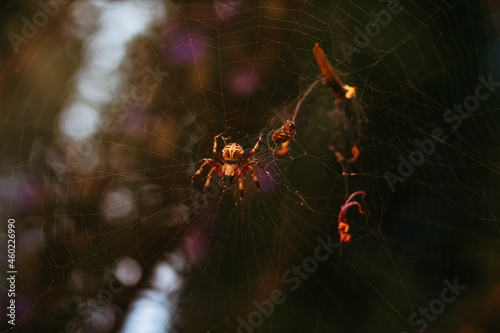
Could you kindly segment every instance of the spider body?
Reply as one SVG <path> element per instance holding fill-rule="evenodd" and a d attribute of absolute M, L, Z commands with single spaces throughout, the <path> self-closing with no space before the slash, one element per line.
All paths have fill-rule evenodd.
<path fill-rule="evenodd" d="M 238 162 L 239 162 L 243 155 L 244 150 L 240 145 L 235 143 L 232 143 L 225 146 L 222 151 L 222 158 L 226 161 L 221 167 L 222 179 L 227 177 L 232 184 L 234 178 L 238 173 L 240 167 Z"/>
<path fill-rule="evenodd" d="M 260 189 L 260 185 L 258 179 L 252 166 L 254 162 L 248 160 L 256 151 L 261 140 L 261 135 L 256 144 L 250 152 L 244 157 L 243 156 L 244 150 L 241 145 L 235 143 L 231 143 L 225 146 L 222 150 L 222 157 L 217 151 L 217 139 L 220 135 L 214 137 L 214 141 L 213 152 L 214 158 L 209 158 L 203 159 L 203 163 L 200 168 L 196 171 L 191 180 L 191 188 L 194 184 L 194 178 L 201 173 L 205 166 L 210 166 L 211 168 L 207 176 L 207 179 L 202 191 L 203 194 L 211 181 L 213 172 L 218 174 L 222 180 L 227 178 L 231 184 L 236 177 L 238 179 L 240 195 L 240 200 L 243 201 L 243 177 L 246 172 L 250 172 L 258 189 Z"/>
<path fill-rule="evenodd" d="M 236 143 L 232 143 L 225 146 L 222 151 L 222 155 L 223 159 L 227 162 L 234 162 L 240 160 L 242 156 L 244 151 L 242 147 L 238 144 Z"/>
<path fill-rule="evenodd" d="M 290 150 L 289 146 L 290 142 L 294 137 L 296 133 L 296 126 L 294 122 L 288 119 L 281 128 L 273 132 L 273 136 L 272 137 L 273 141 L 277 144 L 281 144 L 281 149 L 275 154 L 278 156 L 282 156 L 287 154 Z"/>

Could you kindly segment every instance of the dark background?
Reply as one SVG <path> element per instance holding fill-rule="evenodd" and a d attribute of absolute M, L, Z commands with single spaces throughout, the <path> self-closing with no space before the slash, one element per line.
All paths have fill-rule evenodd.
<path fill-rule="evenodd" d="M 167 4 L 165 16 L 127 44 L 125 60 L 117 66 L 121 80 L 120 91 L 110 91 L 109 103 L 98 106 L 101 124 L 113 124 L 113 129 L 91 137 L 95 149 L 75 163 L 74 146 L 59 128 L 59 117 L 74 96 L 79 70 L 85 61 L 86 40 L 97 30 L 98 7 L 89 5 L 75 15 L 75 2 L 62 6 L 30 41 L 14 52 L 7 34 L 21 31 L 23 17 L 31 18 L 41 7 L 34 1 L 4 1 L 0 6 L 2 37 L 0 47 L 0 108 L 1 116 L 0 213 L 4 234 L 7 218 L 16 218 L 17 311 L 16 332 L 60 332 L 73 320 L 82 331 L 119 331 L 134 310 L 133 304 L 150 289 L 168 301 L 157 306 L 167 308 L 172 319 L 145 319 L 144 327 L 155 326 L 154 332 L 236 332 L 239 316 L 246 318 L 255 308 L 252 301 L 268 299 L 273 288 L 285 290 L 287 299 L 255 332 L 412 332 L 408 317 L 441 295 L 445 279 L 467 285 L 467 289 L 429 324 L 428 332 L 498 332 L 500 328 L 499 199 L 498 92 L 493 93 L 455 132 L 441 119 L 444 112 L 474 92 L 480 75 L 500 81 L 498 27 L 499 7 L 492 1 L 438 1 L 400 2 L 403 9 L 361 52 L 352 54 L 349 62 L 339 48 L 342 42 L 354 45 L 354 27 L 365 27 L 371 10 L 384 11 L 388 2 L 350 1 L 272 1 L 268 2 L 238 1 L 232 15 L 219 20 L 212 2 L 181 1 Z M 209 206 L 198 209 L 189 192 L 190 178 L 204 158 L 210 158 L 214 136 L 221 133 L 251 149 L 261 131 L 266 134 L 254 159 L 261 164 L 255 169 L 264 189 L 258 194 L 249 176 L 245 180 L 245 199 L 242 219 L 236 187 L 216 183 Z M 298 129 L 290 155 L 278 160 L 272 155 L 276 148 L 268 134 L 291 115 L 299 95 L 321 75 L 311 51 L 318 41 L 341 79 L 357 88 L 357 102 L 335 106 L 330 90 L 319 83 L 302 104 L 296 119 Z M 368 193 L 362 203 L 368 214 L 348 213 L 353 241 L 331 256 L 294 292 L 280 281 L 283 273 L 313 253 L 318 237 L 337 237 L 337 215 L 347 196 L 358 189 Z M 406 158 L 415 148 L 414 140 L 428 138 L 435 127 L 443 128 L 448 138 L 392 193 L 383 174 L 387 171 L 396 173 L 400 155 Z M 113 278 L 117 262 L 127 256 L 139 263 L 143 278 L 114 295 L 109 304 L 86 308 L 89 312 L 76 311 L 81 304 L 91 304 Z M 144 104 L 120 103 L 120 95 L 141 84 L 148 67 L 168 73 Z M 176 269 L 181 287 L 171 292 L 154 288 L 154 269 L 163 262 Z M 349 152 L 347 136 L 360 130 L 360 158 L 344 172 L 330 147 Z M 105 206 L 113 193 L 128 193 L 119 206 Z M 76 38 L 71 29 L 85 21 L 82 36 Z M 124 216 L 117 213 L 129 203 L 134 208 Z M 206 172 L 194 182 L 198 191 L 203 185 Z M 9 302 L 5 290 L 0 297 L 2 308 Z M 2 250 L 2 267 L 7 267 L 6 251 Z M 12 328 L 2 320 L 2 332 Z M 104 322 L 95 314 L 108 313 Z M 363 118 L 362 127 L 353 119 Z"/>

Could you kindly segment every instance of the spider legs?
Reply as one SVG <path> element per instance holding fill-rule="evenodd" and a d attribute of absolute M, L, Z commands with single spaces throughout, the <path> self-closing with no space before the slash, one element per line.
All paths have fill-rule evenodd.
<path fill-rule="evenodd" d="M 240 194 L 240 223 L 243 224 L 244 222 L 244 212 L 243 201 L 244 193 L 243 180 L 242 173 L 240 177 L 238 177 L 239 190 Z"/>
<path fill-rule="evenodd" d="M 244 174 L 248 171 L 250 172 L 258 190 L 260 190 L 260 185 L 254 169 L 251 165 L 255 162 L 253 161 L 248 161 L 255 153 L 257 150 L 261 141 L 263 133 L 261 133 L 254 147 L 245 157 L 241 158 L 244 149 L 239 145 L 235 143 L 228 144 L 224 148 L 221 156 L 217 151 L 217 140 L 222 134 L 216 135 L 214 138 L 213 151 L 213 158 L 206 158 L 202 160 L 202 164 L 199 169 L 195 172 L 191 178 L 191 193 L 194 197 L 194 178 L 202 173 L 203 169 L 207 166 L 209 166 L 210 170 L 207 176 L 202 192 L 204 196 L 206 190 L 212 182 L 213 173 L 218 174 L 222 180 L 227 177 L 232 184 L 235 177 L 238 179 L 238 185 L 240 194 L 241 212 L 243 218 L 243 209 L 244 187 L 243 182 Z"/>
<path fill-rule="evenodd" d="M 241 204 L 243 204 L 244 192 L 243 182 L 243 178 L 242 177 L 238 177 L 239 190 L 240 194 L 240 200 Z"/>
<path fill-rule="evenodd" d="M 241 213 L 241 220 L 243 224 L 244 216 L 243 201 L 244 197 L 244 193 L 243 178 L 244 174 L 248 171 L 252 174 L 252 177 L 257 188 L 260 192 L 260 184 L 256 175 L 255 172 L 254 168 L 250 165 L 254 163 L 255 162 L 251 161 L 242 166 L 237 177 L 238 179 L 238 183 L 240 195 Z"/>
<path fill-rule="evenodd" d="M 207 177 L 207 180 L 204 187 L 203 188 L 202 193 L 204 194 L 205 189 L 207 188 L 210 183 L 210 181 L 212 177 L 212 173 L 215 172 L 220 175 L 222 174 L 221 171 L 220 166 L 217 162 L 212 159 L 208 158 L 204 159 L 203 158 L 203 163 L 199 169 L 194 173 L 191 179 L 191 195 L 194 196 L 193 187 L 194 189 L 194 178 L 200 174 L 203 170 L 203 168 L 207 165 L 211 167 L 211 169 Z"/>
<path fill-rule="evenodd" d="M 258 190 L 260 190 L 260 184 L 256 175 L 255 172 L 254 168 L 250 165 L 254 163 L 253 161 L 252 161 L 242 166 L 242 174 L 243 174 L 248 171 L 250 171 L 251 174 L 255 184 Z"/>
<path fill-rule="evenodd" d="M 212 174 L 215 172 L 220 176 L 223 174 L 220 172 L 218 167 L 213 167 L 209 172 L 207 176 L 207 179 L 205 184 L 202 190 L 203 195 L 205 195 L 205 191 L 208 187 L 210 184 L 212 178 Z"/>
<path fill-rule="evenodd" d="M 225 160 L 221 157 L 217 151 L 217 141 L 218 137 L 222 134 L 220 134 L 214 137 L 213 154 L 218 161 L 222 163 L 225 163 Z"/>
<path fill-rule="evenodd" d="M 256 151 L 261 141 L 262 136 L 263 134 L 261 133 L 257 142 L 252 150 L 242 159 L 240 163 L 245 163 Z"/>

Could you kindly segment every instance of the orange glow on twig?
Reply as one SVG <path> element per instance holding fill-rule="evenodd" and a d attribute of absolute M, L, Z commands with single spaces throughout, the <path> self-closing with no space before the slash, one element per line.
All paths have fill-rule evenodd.
<path fill-rule="evenodd" d="M 334 72 L 331 65 L 326 56 L 324 52 L 321 48 L 317 42 L 313 49 L 313 53 L 315 57 L 319 67 L 324 77 L 324 84 L 328 86 L 332 91 L 335 96 L 335 104 L 345 102 L 347 98 L 346 96 L 346 92 L 343 87 L 344 85 L 342 82 Z"/>

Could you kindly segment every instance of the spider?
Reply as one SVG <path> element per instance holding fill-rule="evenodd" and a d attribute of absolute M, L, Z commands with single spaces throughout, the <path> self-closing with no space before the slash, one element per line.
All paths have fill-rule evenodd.
<path fill-rule="evenodd" d="M 355 201 L 350 201 L 357 195 L 362 195 L 362 199 L 366 196 L 364 191 L 358 191 L 351 194 L 343 206 L 341 206 L 341 210 L 339 214 L 338 221 L 338 228 L 341 242 L 345 242 L 348 243 L 352 236 L 348 233 L 349 229 L 349 224 L 346 223 L 347 221 L 346 213 L 349 208 L 355 205 L 357 205 L 361 214 L 365 214 L 365 212 L 363 211 L 360 203 Z"/>
<path fill-rule="evenodd" d="M 262 134 L 253 148 L 246 156 L 242 158 L 244 151 L 240 144 L 234 143 L 227 144 L 222 150 L 222 158 L 217 151 L 217 139 L 221 134 L 214 137 L 213 154 L 215 158 L 207 158 L 203 159 L 203 163 L 199 169 L 194 174 L 191 179 L 191 189 L 194 185 L 194 178 L 200 174 L 205 166 L 210 166 L 211 168 L 207 176 L 206 182 L 203 188 L 202 193 L 204 194 L 211 181 L 213 172 L 218 174 L 223 181 L 226 176 L 231 184 L 235 177 L 238 179 L 240 195 L 240 200 L 242 203 L 244 194 L 243 189 L 243 176 L 248 170 L 252 175 L 253 179 L 258 190 L 260 190 L 260 185 L 252 165 L 255 161 L 247 161 L 256 151 L 261 140 Z"/>
<path fill-rule="evenodd" d="M 293 121 L 288 119 L 281 128 L 273 132 L 272 139 L 277 144 L 281 144 L 281 149 L 275 153 L 279 157 L 287 154 L 290 150 L 289 146 L 290 142 L 294 137 L 296 133 L 296 126 Z"/>

